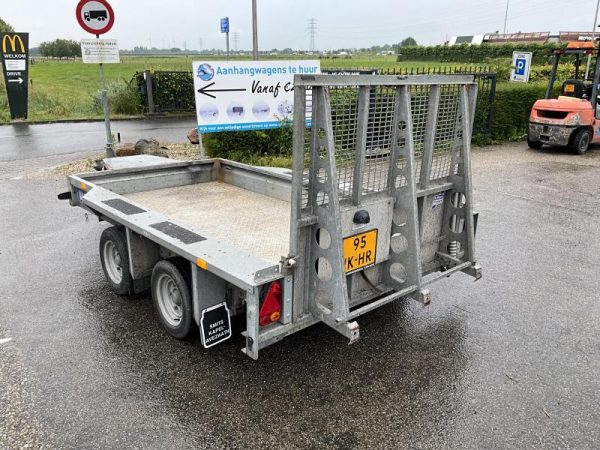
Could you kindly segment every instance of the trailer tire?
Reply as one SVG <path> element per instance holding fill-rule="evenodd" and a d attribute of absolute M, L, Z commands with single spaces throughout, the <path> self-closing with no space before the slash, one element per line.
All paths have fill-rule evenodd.
<path fill-rule="evenodd" d="M 590 132 L 586 129 L 581 129 L 575 133 L 572 139 L 571 146 L 572 151 L 577 154 L 581 155 L 585 154 L 589 147 L 591 140 L 591 136 Z"/>
<path fill-rule="evenodd" d="M 113 291 L 119 295 L 128 295 L 133 292 L 133 280 L 130 271 L 126 237 L 124 232 L 114 226 L 105 229 L 101 235 L 99 248 L 102 267 L 106 278 Z"/>
<path fill-rule="evenodd" d="M 161 260 L 154 267 L 152 273 L 151 290 L 154 307 L 158 315 L 163 328 L 172 336 L 178 339 L 184 339 L 190 332 L 193 320 L 193 310 L 191 296 L 189 287 L 184 276 L 178 267 L 170 261 L 165 260 Z"/>

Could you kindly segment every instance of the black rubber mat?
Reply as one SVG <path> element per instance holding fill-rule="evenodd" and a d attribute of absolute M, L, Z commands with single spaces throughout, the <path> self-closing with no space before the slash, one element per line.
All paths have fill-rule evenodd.
<path fill-rule="evenodd" d="M 121 199 L 111 199 L 109 200 L 103 201 L 104 204 L 123 213 L 123 214 L 130 215 L 139 214 L 147 211 L 134 205 L 128 202 Z"/>
<path fill-rule="evenodd" d="M 186 229 L 179 226 L 168 221 L 162 222 L 149 225 L 155 229 L 169 236 L 179 240 L 185 244 L 190 244 L 206 240 L 206 238 Z"/>

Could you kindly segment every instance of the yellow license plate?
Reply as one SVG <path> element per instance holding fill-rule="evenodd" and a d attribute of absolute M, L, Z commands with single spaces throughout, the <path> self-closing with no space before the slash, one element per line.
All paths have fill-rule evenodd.
<path fill-rule="evenodd" d="M 575 91 L 575 85 L 571 84 L 567 84 L 566 86 L 565 84 L 564 91 L 566 93 L 574 93 Z"/>
<path fill-rule="evenodd" d="M 374 266 L 376 259 L 377 237 L 378 229 L 368 231 L 344 238 L 343 244 L 344 252 L 344 261 L 345 273 L 351 273 L 364 268 Z"/>

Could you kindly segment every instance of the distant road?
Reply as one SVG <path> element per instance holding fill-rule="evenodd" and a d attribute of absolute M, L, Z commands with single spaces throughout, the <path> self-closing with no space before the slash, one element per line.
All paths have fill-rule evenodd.
<path fill-rule="evenodd" d="M 80 152 L 101 151 L 105 145 L 105 130 L 103 122 L 80 122 L 76 123 L 34 124 L 23 123 L 0 126 L 0 161 L 4 162 L 8 161 L 28 159 L 63 154 Z M 194 117 L 188 118 L 168 118 L 121 121 L 116 120 L 111 122 L 113 135 L 121 134 L 121 142 L 133 142 L 141 138 L 155 138 L 161 141 L 170 142 L 187 142 L 186 133 L 197 125 Z"/>

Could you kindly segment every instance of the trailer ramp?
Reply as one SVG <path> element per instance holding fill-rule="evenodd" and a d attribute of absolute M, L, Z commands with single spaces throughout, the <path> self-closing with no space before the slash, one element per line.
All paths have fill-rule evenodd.
<path fill-rule="evenodd" d="M 410 297 L 426 304 L 430 301 L 428 284 L 453 272 L 462 271 L 477 278 L 481 276 L 474 253 L 474 224 L 470 160 L 470 145 L 477 88 L 472 76 L 317 76 L 296 76 L 294 117 L 307 117 L 294 123 L 294 159 L 291 207 L 291 253 L 296 281 L 303 278 L 306 283 L 294 282 L 294 321 L 302 321 L 308 315 L 329 325 L 354 342 L 359 336 L 359 328 L 355 319 L 366 312 L 402 297 Z"/>

